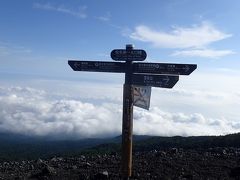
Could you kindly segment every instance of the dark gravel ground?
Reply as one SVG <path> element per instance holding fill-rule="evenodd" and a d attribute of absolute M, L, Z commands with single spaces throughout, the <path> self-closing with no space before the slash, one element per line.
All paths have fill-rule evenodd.
<path fill-rule="evenodd" d="M 221 180 L 226 179 L 240 179 L 240 149 L 234 148 L 212 148 L 204 150 L 187 150 L 172 148 L 165 150 L 155 150 L 147 152 L 135 152 L 133 156 L 133 175 L 130 179 L 152 180 L 153 179 L 159 180 L 178 179 L 185 180 L 192 179 L 213 180 L 217 179 Z M 76 157 L 55 157 L 47 159 L 1 162 L 0 165 L 0 180 L 14 179 L 15 180 L 40 179 L 51 180 L 49 179 L 58 180 L 70 179 L 87 180 L 116 179 L 120 179 L 120 156 L 115 153 L 105 155 L 83 155 Z"/>

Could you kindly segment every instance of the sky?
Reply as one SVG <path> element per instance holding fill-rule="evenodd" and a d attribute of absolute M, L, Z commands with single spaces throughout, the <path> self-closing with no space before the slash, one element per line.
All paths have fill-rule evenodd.
<path fill-rule="evenodd" d="M 113 137 L 121 134 L 122 120 L 122 101 L 124 74 L 87 72 L 74 72 L 67 64 L 68 60 L 80 60 L 113 61 L 110 56 L 112 49 L 124 49 L 127 44 L 133 44 L 136 49 L 144 49 L 147 53 L 146 62 L 197 64 L 198 68 L 190 76 L 181 76 L 178 82 L 172 89 L 152 88 L 150 110 L 148 111 L 134 106 L 134 134 L 145 135 L 174 136 L 221 135 L 240 132 L 239 110 L 240 106 L 240 31 L 239 12 L 240 1 L 216 0 L 203 0 L 199 1 L 189 0 L 172 0 L 152 1 L 136 0 L 126 1 L 94 0 L 90 1 L 78 0 L 28 0 L 24 1 L 10 0 L 1 0 L 0 5 L 0 132 L 8 132 L 34 136 L 43 136 L 60 139 L 75 139 L 93 137 Z"/>

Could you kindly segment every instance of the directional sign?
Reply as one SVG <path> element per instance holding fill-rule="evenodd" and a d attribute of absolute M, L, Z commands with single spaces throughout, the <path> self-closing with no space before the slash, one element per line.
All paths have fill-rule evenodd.
<path fill-rule="evenodd" d="M 134 98 L 133 105 L 144 109 L 149 110 L 150 104 L 151 91 L 151 87 L 149 86 L 133 86 L 133 94 Z"/>
<path fill-rule="evenodd" d="M 197 65 L 195 64 L 177 64 L 159 63 L 134 63 L 133 66 L 133 72 L 136 73 L 143 73 L 160 74 L 171 74 L 184 75 L 188 75 L 192 73 L 197 67 Z"/>
<path fill-rule="evenodd" d="M 112 50 L 111 54 L 111 58 L 116 61 L 125 61 L 123 62 L 116 62 L 94 61 L 85 61 L 69 60 L 68 63 L 74 71 L 108 72 L 121 73 L 125 73 L 125 82 L 123 88 L 123 100 L 122 123 L 122 152 L 121 167 L 122 175 L 123 179 L 129 179 L 132 175 L 132 163 L 133 119 L 133 105 L 146 109 L 149 109 L 151 92 L 151 87 L 171 88 L 179 81 L 179 75 L 189 75 L 197 68 L 197 64 L 179 64 L 157 63 L 147 63 L 131 62 L 134 61 L 143 61 L 147 58 L 147 54 L 144 50 L 138 49 L 134 49 L 133 45 L 128 44 L 125 49 L 116 49 Z"/>
<path fill-rule="evenodd" d="M 116 49 L 111 52 L 111 57 L 113 60 L 120 61 L 142 61 L 146 59 L 147 55 L 145 51 L 144 50 L 136 49 L 129 50 L 125 49 Z"/>
<path fill-rule="evenodd" d="M 135 85 L 147 86 L 158 87 L 167 88 L 171 88 L 176 84 L 179 79 L 179 76 L 164 75 L 160 75 L 142 74 L 133 74 L 132 79 L 132 84 Z"/>
<path fill-rule="evenodd" d="M 100 72 L 108 72 L 121 73 L 125 72 L 125 63 L 117 62 L 113 62 L 95 61 L 81 61 L 69 60 L 68 63 L 74 71 L 83 71 Z"/>

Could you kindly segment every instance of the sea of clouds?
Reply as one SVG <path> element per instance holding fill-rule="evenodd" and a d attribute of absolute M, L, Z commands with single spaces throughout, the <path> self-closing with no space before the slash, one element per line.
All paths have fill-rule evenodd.
<path fill-rule="evenodd" d="M 12 132 L 26 135 L 41 136 L 57 139 L 76 139 L 94 137 L 113 137 L 121 134 L 122 120 L 122 85 L 115 86 L 107 84 L 103 86 L 92 84 L 81 84 L 81 86 L 76 86 L 72 85 L 68 90 L 69 84 L 62 83 L 62 85 L 58 85 L 55 89 L 18 86 L 0 86 L 0 132 Z M 179 135 L 183 136 L 202 135 L 216 135 L 232 133 L 240 131 L 240 124 L 234 118 L 238 111 L 228 111 L 229 104 L 237 105 L 239 94 L 230 95 L 225 93 L 220 94 L 208 92 L 194 91 L 190 91 L 176 88 L 172 90 L 153 89 L 151 102 L 151 106 L 149 111 L 135 107 L 134 110 L 134 134 L 143 135 L 149 135 L 170 136 Z M 227 104 L 218 104 L 225 101 Z M 64 90 L 64 84 L 66 85 Z"/>

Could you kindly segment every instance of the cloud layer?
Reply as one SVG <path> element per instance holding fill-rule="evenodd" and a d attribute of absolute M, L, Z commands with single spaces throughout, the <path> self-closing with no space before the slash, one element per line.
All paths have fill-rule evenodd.
<path fill-rule="evenodd" d="M 188 56 L 214 57 L 218 57 L 231 54 L 234 52 L 230 50 L 223 50 L 219 51 L 215 50 L 207 49 L 208 46 L 213 43 L 218 41 L 223 40 L 232 36 L 232 34 L 227 34 L 219 30 L 210 23 L 208 22 L 203 22 L 199 25 L 195 25 L 190 27 L 173 27 L 172 31 L 168 32 L 154 30 L 144 25 L 140 25 L 135 28 L 134 32 L 130 33 L 129 37 L 135 40 L 151 43 L 153 46 L 161 48 L 168 48 L 181 49 L 173 54 L 175 55 Z"/>
<path fill-rule="evenodd" d="M 13 132 L 23 134 L 42 136 L 48 136 L 54 138 L 65 139 L 95 137 L 103 137 L 119 135 L 121 133 L 122 111 L 122 105 L 117 103 L 104 103 L 103 99 L 101 104 L 88 103 L 63 96 L 57 99 L 45 91 L 30 88 L 14 87 L 10 88 L 4 87 L 0 87 L 0 132 Z M 212 135 L 236 132 L 240 130 L 240 124 L 236 123 L 231 123 L 223 118 L 208 118 L 200 113 L 192 113 L 188 114 L 182 113 L 175 113 L 165 112 L 157 107 L 153 106 L 149 112 L 138 108 L 134 108 L 134 133 L 137 134 L 160 135 L 164 136 L 181 135 Z"/>
<path fill-rule="evenodd" d="M 9 131 L 24 134 L 65 138 L 76 138 L 98 136 L 107 136 L 119 133 L 120 123 L 119 126 L 115 122 L 119 122 L 120 114 L 118 107 L 107 104 L 103 104 L 99 107 L 89 103 L 84 103 L 79 101 L 62 99 L 63 100 L 50 100 L 48 96 L 44 91 L 40 91 L 30 88 L 24 88 L 18 87 L 16 88 L 1 88 L 0 109 L 0 131 Z"/>

